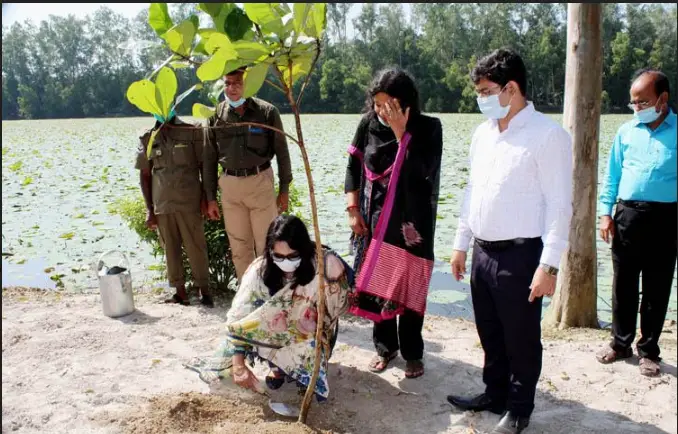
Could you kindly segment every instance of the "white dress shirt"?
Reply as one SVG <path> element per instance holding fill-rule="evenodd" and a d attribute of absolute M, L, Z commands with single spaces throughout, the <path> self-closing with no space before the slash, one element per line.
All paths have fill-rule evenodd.
<path fill-rule="evenodd" d="M 531 102 L 510 121 L 507 129 L 500 133 L 497 120 L 488 120 L 477 127 L 472 137 L 470 152 L 470 178 L 465 190 L 459 222 L 454 242 L 454 250 L 467 251 L 472 238 L 491 241 L 541 237 L 544 243 L 544 247 L 540 262 L 558 268 L 563 253 L 567 246 L 572 208 L 572 148 L 570 134 L 550 118 L 535 110 Z"/>

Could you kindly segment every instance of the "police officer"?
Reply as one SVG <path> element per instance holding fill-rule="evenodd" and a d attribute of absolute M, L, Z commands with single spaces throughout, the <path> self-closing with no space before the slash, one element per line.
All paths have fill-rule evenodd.
<path fill-rule="evenodd" d="M 216 198 L 217 182 L 222 194 L 221 199 L 226 231 L 228 235 L 237 276 L 239 281 L 248 267 L 264 250 L 267 229 L 280 212 L 288 211 L 288 188 L 292 178 L 290 158 L 285 135 L 266 128 L 249 125 L 231 125 L 246 122 L 268 125 L 282 132 L 283 128 L 279 112 L 275 106 L 258 98 L 243 98 L 243 76 L 246 69 L 240 68 L 225 75 L 225 101 L 218 105 L 215 115 L 209 120 L 210 130 L 210 140 L 205 147 L 203 171 L 209 218 L 217 220 L 220 216 Z M 274 156 L 278 162 L 279 192 L 276 200 L 271 160 Z M 218 179 L 218 162 L 225 171 Z"/>
<path fill-rule="evenodd" d="M 171 114 L 171 120 L 163 124 L 157 121 L 154 129 L 159 129 L 153 142 L 150 159 L 147 155 L 147 148 L 152 131 L 147 131 L 140 139 L 135 168 L 140 169 L 140 182 L 147 209 L 147 226 L 151 229 L 158 229 L 160 239 L 165 251 L 169 284 L 177 290 L 174 296 L 165 302 L 189 305 L 186 289 L 182 257 L 182 245 L 186 250 L 195 284 L 201 294 L 201 304 L 211 308 L 215 305 L 209 292 L 209 272 L 207 246 L 204 231 L 202 214 L 206 214 L 206 206 L 201 177 L 204 130 L 193 125 L 181 121 Z"/>

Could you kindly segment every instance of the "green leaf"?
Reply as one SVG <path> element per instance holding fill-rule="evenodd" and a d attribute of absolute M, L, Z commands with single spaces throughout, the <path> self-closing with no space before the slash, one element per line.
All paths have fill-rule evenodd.
<path fill-rule="evenodd" d="M 216 29 L 223 28 L 224 31 L 232 41 L 237 41 L 243 39 L 250 40 L 246 36 L 248 32 L 252 30 L 253 22 L 242 9 L 235 7 L 226 17 L 221 27 L 215 22 Z"/>
<path fill-rule="evenodd" d="M 214 114 L 216 109 L 215 108 L 211 108 L 199 103 L 195 103 L 193 106 L 192 113 L 193 117 L 202 118 L 209 118 Z"/>
<path fill-rule="evenodd" d="M 209 55 L 209 54 L 205 46 L 207 42 L 212 34 L 216 33 L 216 30 L 212 29 L 199 29 L 197 33 L 198 33 L 199 37 L 200 38 L 193 51 L 198 54 Z"/>
<path fill-rule="evenodd" d="M 174 109 L 189 95 L 193 92 L 193 91 L 202 89 L 203 86 L 202 83 L 197 83 L 181 94 L 176 98 L 176 101 L 172 109 Z"/>
<path fill-rule="evenodd" d="M 297 33 L 306 33 L 307 23 L 310 13 L 312 9 L 313 5 L 312 3 L 294 3 L 294 26 Z"/>
<path fill-rule="evenodd" d="M 227 62 L 235 60 L 237 54 L 233 51 L 222 54 L 222 50 L 216 52 L 213 56 L 199 67 L 197 71 L 197 76 L 202 82 L 215 80 L 222 77 L 225 71 L 225 67 L 230 63 Z"/>
<path fill-rule="evenodd" d="M 269 47 L 263 44 L 255 42 L 249 42 L 244 40 L 242 41 L 238 41 L 233 44 L 233 48 L 237 51 L 238 59 L 248 60 L 246 61 L 254 62 L 260 60 L 262 57 L 270 55 L 271 51 Z"/>
<path fill-rule="evenodd" d="M 193 65 L 188 61 L 173 61 L 168 64 L 173 68 L 171 69 L 177 70 L 182 69 L 189 68 Z"/>
<path fill-rule="evenodd" d="M 244 77 L 244 82 L 243 97 L 246 98 L 250 97 L 254 95 L 259 91 L 263 84 L 267 74 L 269 68 L 269 64 L 262 63 L 250 68 L 245 72 Z"/>
<path fill-rule="evenodd" d="M 280 36 L 283 32 L 283 23 L 279 11 L 274 8 L 274 4 L 270 3 L 245 3 L 244 8 L 245 12 L 251 21 L 259 25 L 264 33 L 274 33 Z"/>
<path fill-rule="evenodd" d="M 309 35 L 317 38 L 321 38 L 326 28 L 326 3 L 315 3 L 313 6 L 313 19 L 315 27 L 315 35 Z"/>
<path fill-rule="evenodd" d="M 155 84 L 156 100 L 162 112 L 161 113 L 164 119 L 167 119 L 169 115 L 171 106 L 177 91 L 178 86 L 176 76 L 174 72 L 171 68 L 165 67 L 159 71 Z"/>
<path fill-rule="evenodd" d="M 310 57 L 301 57 L 303 58 L 294 59 L 292 66 L 292 84 L 309 73 L 311 68 L 313 59 Z M 290 73 L 289 69 L 285 66 L 281 65 L 278 67 L 282 74 L 286 84 L 290 87 Z"/>
<path fill-rule="evenodd" d="M 213 18 L 217 17 L 220 13 L 224 5 L 223 3 L 199 3 L 198 8 L 200 10 L 208 14 Z"/>
<path fill-rule="evenodd" d="M 152 149 L 152 147 L 155 140 L 155 138 L 159 130 L 159 127 L 158 129 L 154 129 L 151 133 L 147 147 L 147 158 L 149 158 L 150 160 Z"/>
<path fill-rule="evenodd" d="M 134 105 L 144 112 L 161 115 L 161 110 L 156 100 L 156 87 L 154 83 L 146 79 L 133 82 L 129 87 L 126 95 L 128 100 Z"/>
<path fill-rule="evenodd" d="M 208 94 L 208 96 L 212 103 L 216 106 L 218 103 L 221 94 L 224 90 L 224 82 L 222 78 L 218 79 L 210 87 Z"/>
<path fill-rule="evenodd" d="M 205 45 L 205 48 L 208 54 L 213 54 L 219 51 L 224 52 L 233 52 L 234 56 L 236 54 L 234 49 L 233 44 L 227 35 L 223 33 L 215 32 L 210 34 L 209 38 Z"/>
<path fill-rule="evenodd" d="M 196 28 L 195 23 L 190 19 L 188 19 L 183 21 L 179 24 L 171 28 L 163 37 L 169 45 L 170 50 L 183 56 L 189 56 L 190 54 L 196 32 Z"/>
<path fill-rule="evenodd" d="M 168 12 L 168 8 L 167 3 L 151 3 L 149 10 L 148 22 L 158 36 L 162 36 L 174 25 Z"/>

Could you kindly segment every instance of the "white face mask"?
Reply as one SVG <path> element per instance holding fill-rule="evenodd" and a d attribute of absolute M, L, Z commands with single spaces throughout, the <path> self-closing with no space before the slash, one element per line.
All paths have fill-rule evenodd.
<path fill-rule="evenodd" d="M 301 261 L 301 258 L 293 260 L 286 259 L 280 262 L 274 262 L 283 272 L 287 273 L 291 273 L 297 270 L 300 265 Z"/>
<path fill-rule="evenodd" d="M 377 115 L 378 121 L 384 126 L 389 127 L 389 124 L 382 118 L 380 117 L 382 116 Z"/>
<path fill-rule="evenodd" d="M 227 98 L 229 105 L 233 108 L 237 108 L 241 106 L 241 105 L 245 103 L 246 99 L 242 97 L 239 99 L 235 101 L 231 101 L 227 96 L 226 100 Z"/>
<path fill-rule="evenodd" d="M 634 108 L 634 117 L 640 122 L 646 124 L 652 123 L 658 119 L 662 113 L 657 111 L 655 106 L 653 106 L 637 111 L 636 112 Z"/>
<path fill-rule="evenodd" d="M 499 95 L 503 92 L 504 88 L 500 93 L 496 95 L 491 95 L 483 97 L 479 96 L 477 98 L 478 107 L 483 114 L 490 119 L 499 120 L 505 118 L 508 114 L 510 110 L 510 105 L 511 99 L 506 106 L 501 106 L 499 99 Z"/>

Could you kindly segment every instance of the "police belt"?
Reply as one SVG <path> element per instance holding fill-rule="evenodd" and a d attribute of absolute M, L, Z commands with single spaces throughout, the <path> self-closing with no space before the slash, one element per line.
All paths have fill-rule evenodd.
<path fill-rule="evenodd" d="M 224 169 L 224 172 L 226 175 L 240 177 L 247 177 L 255 175 L 260 173 L 266 170 L 271 167 L 270 161 L 262 164 L 258 166 L 252 168 L 238 169 Z"/>

